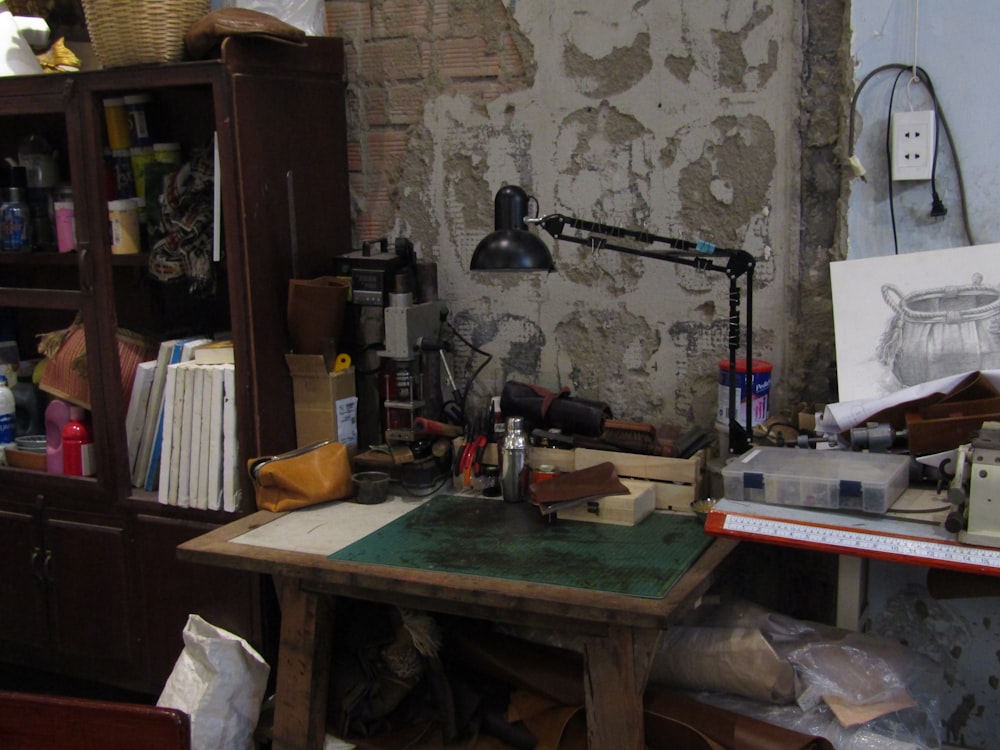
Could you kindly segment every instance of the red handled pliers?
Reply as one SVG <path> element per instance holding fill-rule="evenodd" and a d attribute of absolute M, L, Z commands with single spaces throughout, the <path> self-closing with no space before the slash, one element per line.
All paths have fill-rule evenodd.
<path fill-rule="evenodd" d="M 487 442 L 486 435 L 480 434 L 472 441 L 466 444 L 462 453 L 459 464 L 459 472 L 463 477 L 463 486 L 467 488 L 471 486 L 471 475 L 480 475 L 480 468 L 483 451 Z"/>

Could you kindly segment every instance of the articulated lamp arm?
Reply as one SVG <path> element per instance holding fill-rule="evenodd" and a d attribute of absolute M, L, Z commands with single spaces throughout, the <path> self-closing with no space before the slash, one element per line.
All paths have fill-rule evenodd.
<path fill-rule="evenodd" d="M 534 218 L 526 217 L 523 223 L 538 225 L 554 238 L 568 241 L 598 250 L 604 249 L 726 274 L 729 279 L 729 329 L 728 334 L 729 374 L 729 450 L 731 454 L 743 453 L 751 447 L 750 432 L 753 422 L 753 393 L 745 394 L 746 407 L 745 424 L 741 424 L 737 416 L 737 353 L 740 342 L 740 309 L 741 297 L 737 279 L 746 276 L 745 388 L 752 388 L 752 296 L 755 259 L 748 251 L 717 248 L 714 244 L 702 241 L 694 242 L 661 236 L 643 231 L 626 229 L 557 214 Z M 613 239 L 632 240 L 638 247 L 613 243 Z M 567 227 L 590 234 L 584 235 L 564 233 Z M 658 243 L 664 247 L 649 247 Z"/>

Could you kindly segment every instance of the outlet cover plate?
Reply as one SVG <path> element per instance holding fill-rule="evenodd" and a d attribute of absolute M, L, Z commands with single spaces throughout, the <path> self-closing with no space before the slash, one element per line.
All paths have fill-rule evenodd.
<path fill-rule="evenodd" d="M 935 140 L 935 114 L 933 110 L 924 111 L 899 111 L 893 113 L 891 124 L 891 155 L 892 177 L 893 181 L 912 180 L 930 180 L 932 175 Z"/>

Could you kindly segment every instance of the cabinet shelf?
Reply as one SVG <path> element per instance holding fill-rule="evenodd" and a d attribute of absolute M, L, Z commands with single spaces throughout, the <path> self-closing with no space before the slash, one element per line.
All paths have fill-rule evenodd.
<path fill-rule="evenodd" d="M 123 330 L 156 341 L 225 331 L 235 347 L 237 467 L 251 456 L 280 453 L 296 446 L 291 379 L 282 356 L 290 348 L 285 323 L 288 279 L 293 276 L 288 237 L 298 237 L 297 268 L 303 277 L 327 275 L 335 270 L 335 253 L 351 251 L 343 40 L 316 37 L 300 47 L 235 36 L 224 41 L 219 59 L 68 74 L 0 78 L 0 156 L 14 156 L 25 136 L 40 134 L 58 151 L 60 178 L 72 187 L 78 252 L 0 252 L 0 340 L 16 340 L 21 360 L 35 358 L 40 335 L 63 329 L 75 320 L 83 326 L 86 355 L 74 361 L 88 384 L 96 476 L 78 479 L 0 466 L 0 563 L 12 585 L 0 588 L 0 660 L 29 661 L 36 667 L 69 674 L 77 672 L 124 688 L 155 691 L 161 687 L 182 647 L 181 630 L 192 611 L 244 637 L 267 654 L 273 622 L 264 606 L 268 583 L 255 575 L 217 572 L 176 560 L 176 545 L 230 519 L 235 514 L 161 505 L 155 493 L 132 487 L 126 424 L 130 386 L 120 347 Z M 150 276 L 148 250 L 134 255 L 112 254 L 107 201 L 114 197 L 106 166 L 105 99 L 140 92 L 150 93 L 150 128 L 156 139 L 180 143 L 186 156 L 216 140 L 221 204 L 211 218 L 222 225 L 222 261 L 211 263 L 211 291 L 192 295 L 183 279 L 171 284 Z M 252 489 L 241 471 L 242 513 L 253 506 Z M 38 549 L 56 572 L 39 579 Z M 86 593 L 100 589 L 100 606 L 88 605 Z"/>

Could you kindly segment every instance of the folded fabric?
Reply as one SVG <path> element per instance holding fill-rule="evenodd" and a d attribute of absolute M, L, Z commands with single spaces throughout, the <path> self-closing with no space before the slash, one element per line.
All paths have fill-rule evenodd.
<path fill-rule="evenodd" d="M 301 46 L 305 45 L 305 32 L 269 14 L 246 8 L 234 8 L 225 8 L 208 13 L 192 25 L 185 34 L 184 43 L 188 56 L 194 59 L 201 59 L 209 56 L 227 36 L 253 36 Z"/>

